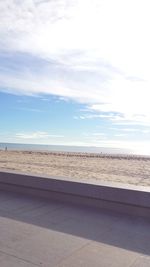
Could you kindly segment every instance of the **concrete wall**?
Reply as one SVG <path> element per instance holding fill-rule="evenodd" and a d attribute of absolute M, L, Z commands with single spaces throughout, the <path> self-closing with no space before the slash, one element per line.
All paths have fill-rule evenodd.
<path fill-rule="evenodd" d="M 104 209 L 116 211 L 134 215 L 142 216 L 150 218 L 150 188 L 135 186 L 125 185 L 117 186 L 112 183 L 103 183 L 99 185 L 68 181 L 57 178 L 45 176 L 29 175 L 21 173 L 2 171 L 0 173 L 0 190 L 6 190 L 39 196 L 46 197 L 54 199 L 58 199 L 62 201 L 66 201 L 95 206 Z"/>

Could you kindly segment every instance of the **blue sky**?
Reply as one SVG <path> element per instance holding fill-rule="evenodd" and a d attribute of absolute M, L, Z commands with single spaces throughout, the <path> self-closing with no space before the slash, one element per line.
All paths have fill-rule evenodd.
<path fill-rule="evenodd" d="M 149 0 L 138 1 L 100 0 L 46 0 L 30 0 L 26 1 L 10 0 L 0 1 L 1 18 L 0 26 L 0 142 L 7 142 L 77 145 L 129 148 L 134 147 L 139 151 L 150 153 L 150 79 L 149 75 L 150 63 L 150 40 L 148 35 L 150 20 L 149 11 Z"/>

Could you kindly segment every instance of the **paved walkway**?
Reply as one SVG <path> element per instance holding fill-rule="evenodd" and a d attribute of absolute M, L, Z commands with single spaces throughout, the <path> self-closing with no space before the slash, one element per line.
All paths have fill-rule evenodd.
<path fill-rule="evenodd" d="M 58 202 L 35 197 L 21 195 L 16 193 L 0 192 L 0 267 L 33 267 L 37 266 L 52 267 L 150 267 L 150 221 L 145 219 L 137 218 L 111 213 L 88 207 Z"/>

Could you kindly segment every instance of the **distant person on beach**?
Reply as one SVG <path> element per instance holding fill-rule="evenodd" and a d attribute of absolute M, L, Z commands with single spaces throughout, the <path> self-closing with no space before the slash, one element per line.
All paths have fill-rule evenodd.
<path fill-rule="evenodd" d="M 7 145 L 5 148 L 5 151 L 7 151 Z"/>

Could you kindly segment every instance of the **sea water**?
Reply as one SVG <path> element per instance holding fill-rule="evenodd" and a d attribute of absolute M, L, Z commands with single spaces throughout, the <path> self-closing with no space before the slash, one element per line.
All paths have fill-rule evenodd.
<path fill-rule="evenodd" d="M 78 152 L 85 153 L 83 152 L 90 153 L 96 153 L 101 154 L 99 153 L 108 154 L 137 154 L 133 151 L 128 149 L 116 148 L 103 147 L 79 146 L 74 146 L 56 145 L 30 144 L 11 143 L 0 143 L 0 150 L 5 150 L 7 147 L 7 150 L 15 150 L 34 151 L 47 151 L 70 152 Z"/>

